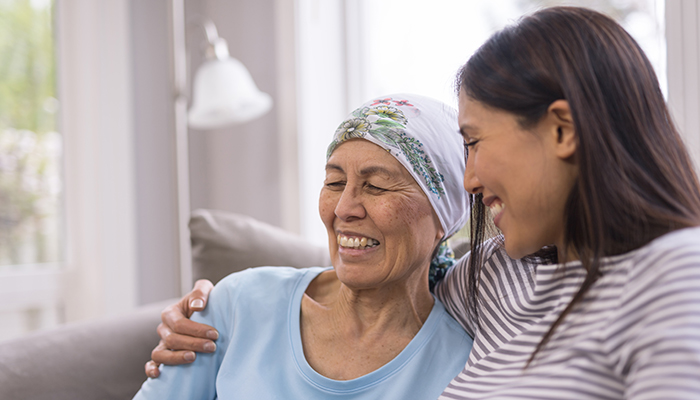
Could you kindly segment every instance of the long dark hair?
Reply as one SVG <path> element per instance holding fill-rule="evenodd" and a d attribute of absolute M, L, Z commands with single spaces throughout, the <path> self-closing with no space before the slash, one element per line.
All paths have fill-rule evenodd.
<path fill-rule="evenodd" d="M 600 275 L 600 258 L 632 251 L 671 231 L 700 224 L 700 187 L 688 154 L 670 116 L 652 66 L 637 43 L 624 29 L 609 17 L 589 9 L 570 7 L 554 7 L 541 10 L 496 33 L 471 57 L 458 74 L 457 87 L 473 100 L 514 114 L 524 129 L 534 126 L 546 113 L 552 102 L 563 98 L 569 102 L 578 140 L 576 154 L 579 167 L 578 179 L 568 198 L 565 219 L 565 245 L 576 252 L 587 272 L 586 278 L 572 300 L 550 328 L 531 356 L 530 363 L 569 312 L 583 297 Z M 480 247 L 486 212 L 476 196 L 472 196 L 472 257 L 468 281 L 470 312 L 474 320 L 478 322 L 478 286 L 481 264 Z"/>

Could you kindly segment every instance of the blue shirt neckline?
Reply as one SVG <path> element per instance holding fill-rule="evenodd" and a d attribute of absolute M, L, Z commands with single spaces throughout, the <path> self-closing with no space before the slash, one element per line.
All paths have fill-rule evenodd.
<path fill-rule="evenodd" d="M 323 272 L 332 269 L 331 266 L 326 268 L 311 268 L 303 274 L 295 285 L 293 294 L 288 311 L 288 334 L 295 364 L 300 373 L 308 382 L 322 390 L 334 393 L 349 393 L 361 391 L 381 383 L 400 371 L 428 342 L 439 325 L 440 319 L 445 316 L 444 307 L 435 297 L 433 307 L 427 319 L 419 331 L 409 343 L 396 357 L 380 368 L 370 373 L 351 380 L 336 380 L 325 377 L 314 370 L 309 364 L 304 355 L 300 327 L 300 315 L 302 298 L 311 281 Z"/>

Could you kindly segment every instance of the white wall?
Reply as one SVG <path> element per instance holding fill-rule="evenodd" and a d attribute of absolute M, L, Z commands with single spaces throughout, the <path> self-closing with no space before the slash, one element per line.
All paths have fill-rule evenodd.
<path fill-rule="evenodd" d="M 666 28 L 668 67 L 668 102 L 675 120 L 684 138 L 695 163 L 697 171 L 700 166 L 700 27 L 700 4 L 695 0 L 666 0 Z"/>
<path fill-rule="evenodd" d="M 280 169 L 276 109 L 278 102 L 273 103 L 273 111 L 256 120 L 240 125 L 208 132 L 190 130 L 191 142 L 203 141 L 204 152 L 191 155 L 190 163 L 197 168 L 202 168 L 204 173 L 191 175 L 193 194 L 200 190 L 208 195 L 206 199 L 193 196 L 192 208 L 205 207 L 245 214 L 274 225 L 280 225 L 281 215 Z M 259 89 L 277 99 L 277 85 L 274 0 L 239 1 L 203 0 L 203 13 L 215 22 L 220 36 L 228 41 L 231 56 L 238 59 L 247 67 Z M 199 37 L 201 42 L 203 37 L 201 33 L 190 30 L 191 34 Z M 197 180 L 202 184 L 197 186 Z"/>

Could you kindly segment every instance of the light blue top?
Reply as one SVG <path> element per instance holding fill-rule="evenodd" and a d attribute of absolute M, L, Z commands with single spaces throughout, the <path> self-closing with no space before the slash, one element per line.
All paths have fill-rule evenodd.
<path fill-rule="evenodd" d="M 298 269 L 282 267 L 259 267 L 230 275 L 217 284 L 211 293 L 207 307 L 203 312 L 194 314 L 192 320 L 213 326 L 219 331 L 218 348 L 214 354 L 198 354 L 194 363 L 177 367 L 162 366 L 160 378 L 147 380 L 134 399 L 217 399 L 306 399 L 436 399 L 447 385 L 465 366 L 473 341 L 437 300 L 426 322 L 405 349 L 391 361 L 377 370 L 356 379 L 341 381 L 326 378 L 313 370 L 304 357 L 299 324 L 302 297 L 311 281 L 319 274 L 329 268 Z"/>

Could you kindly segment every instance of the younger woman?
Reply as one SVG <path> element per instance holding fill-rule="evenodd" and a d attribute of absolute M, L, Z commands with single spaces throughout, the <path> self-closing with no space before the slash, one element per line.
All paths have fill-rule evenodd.
<path fill-rule="evenodd" d="M 613 20 L 592 10 L 576 8 L 543 9 L 494 35 L 472 56 L 459 74 L 459 123 L 468 154 L 464 185 L 473 196 L 474 245 L 470 257 L 457 266 L 436 290 L 448 309 L 476 339 L 467 367 L 451 383 L 441 398 L 479 399 L 599 399 L 700 398 L 700 228 L 700 189 L 691 161 L 671 119 L 651 65 L 635 41 Z M 487 207 L 503 236 L 481 244 Z"/>

